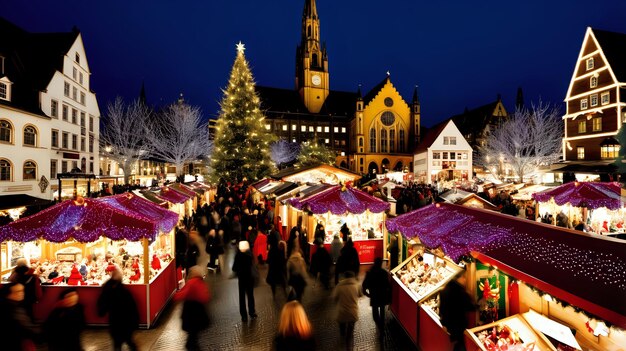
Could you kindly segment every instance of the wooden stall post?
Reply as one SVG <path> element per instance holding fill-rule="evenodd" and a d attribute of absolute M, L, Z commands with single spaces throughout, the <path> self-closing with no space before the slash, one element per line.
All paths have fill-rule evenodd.
<path fill-rule="evenodd" d="M 147 238 L 143 238 L 142 241 L 143 250 L 144 280 L 144 284 L 149 284 L 150 278 L 150 268 L 149 247 L 149 243 Z"/>

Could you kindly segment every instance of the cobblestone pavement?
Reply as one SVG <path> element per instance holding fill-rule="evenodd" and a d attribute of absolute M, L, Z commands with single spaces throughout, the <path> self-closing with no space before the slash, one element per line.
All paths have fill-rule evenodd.
<path fill-rule="evenodd" d="M 263 282 L 267 272 L 267 266 L 259 266 L 262 284 L 254 290 L 258 319 L 242 323 L 239 313 L 238 304 L 237 279 L 229 279 L 231 272 L 229 268 L 232 264 L 233 252 L 231 247 L 224 257 L 224 270 L 218 274 L 209 273 L 206 280 L 210 286 L 212 297 L 209 308 L 212 321 L 211 326 L 201 335 L 200 344 L 204 350 L 271 350 L 276 331 L 280 310 L 287 299 L 280 291 L 274 299 L 269 286 Z M 355 337 L 354 350 L 414 350 L 415 348 L 402 329 L 388 311 L 386 325 L 380 332 L 373 321 L 368 297 L 364 297 L 359 300 L 360 315 L 355 327 Z M 314 281 L 310 279 L 304 294 L 303 305 L 313 325 L 318 350 L 336 350 L 345 349 L 344 345 L 340 343 L 338 326 L 333 317 L 334 307 L 330 300 L 331 291 L 326 291 L 321 285 L 314 286 Z M 186 335 L 180 328 L 180 306 L 171 304 L 157 322 L 157 326 L 149 330 L 141 330 L 135 333 L 135 338 L 140 350 L 184 350 Z M 113 349 L 106 329 L 88 329 L 83 334 L 83 343 L 85 351 Z M 362 267 L 361 282 L 365 271 L 370 267 Z M 203 256 L 200 262 L 207 262 Z"/>

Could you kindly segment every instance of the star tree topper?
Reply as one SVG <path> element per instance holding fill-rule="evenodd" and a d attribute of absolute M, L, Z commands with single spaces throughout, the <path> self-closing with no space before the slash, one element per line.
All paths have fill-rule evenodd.
<path fill-rule="evenodd" d="M 236 46 L 236 47 L 238 54 L 239 54 L 243 55 L 245 50 L 245 46 L 240 40 L 239 42 Z"/>

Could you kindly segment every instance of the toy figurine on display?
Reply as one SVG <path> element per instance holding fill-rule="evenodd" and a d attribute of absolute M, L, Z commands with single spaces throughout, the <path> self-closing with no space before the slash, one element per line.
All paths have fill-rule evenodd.
<path fill-rule="evenodd" d="M 83 285 L 83 277 L 80 273 L 76 266 L 73 266 L 71 273 L 66 284 L 75 286 L 79 285 Z"/>
<path fill-rule="evenodd" d="M 135 258 L 133 263 L 132 265 L 132 269 L 134 273 L 134 275 L 130 276 L 129 280 L 132 282 L 138 282 L 141 277 L 141 273 L 139 267 L 139 259 L 137 258 Z"/>
<path fill-rule="evenodd" d="M 152 262 L 151 260 L 151 265 L 152 269 L 153 269 L 157 271 L 161 269 L 161 262 L 155 253 L 154 255 L 153 253 Z"/>

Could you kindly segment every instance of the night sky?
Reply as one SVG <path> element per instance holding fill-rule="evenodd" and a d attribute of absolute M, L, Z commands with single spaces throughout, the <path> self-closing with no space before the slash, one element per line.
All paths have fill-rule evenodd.
<path fill-rule="evenodd" d="M 328 46 L 331 89 L 353 91 L 362 83 L 364 93 L 383 79 L 389 69 L 394 86 L 409 100 L 415 85 L 419 85 L 423 124 L 429 126 L 450 116 L 495 100 L 497 93 L 501 93 L 507 108 L 513 108 L 517 86 L 522 86 L 526 102 L 537 99 L 562 104 L 587 26 L 626 33 L 626 0 L 534 0 L 512 1 L 492 0 L 470 1 L 465 0 L 443 1 L 317 0 L 322 39 Z M 130 99 L 137 97 L 143 80 L 149 102 L 158 105 L 174 102 L 181 91 L 189 103 L 200 106 L 207 117 L 215 116 L 236 54 L 235 45 L 241 39 L 246 45 L 246 53 L 258 85 L 294 88 L 295 50 L 300 39 L 301 17 L 304 0 L 205 0 L 183 1 L 96 1 L 2 0 L 0 4 L 0 15 L 31 32 L 70 31 L 75 24 L 82 32 L 92 75 L 92 88 L 97 94 L 102 114 L 106 112 L 106 104 L 118 95 Z"/>

